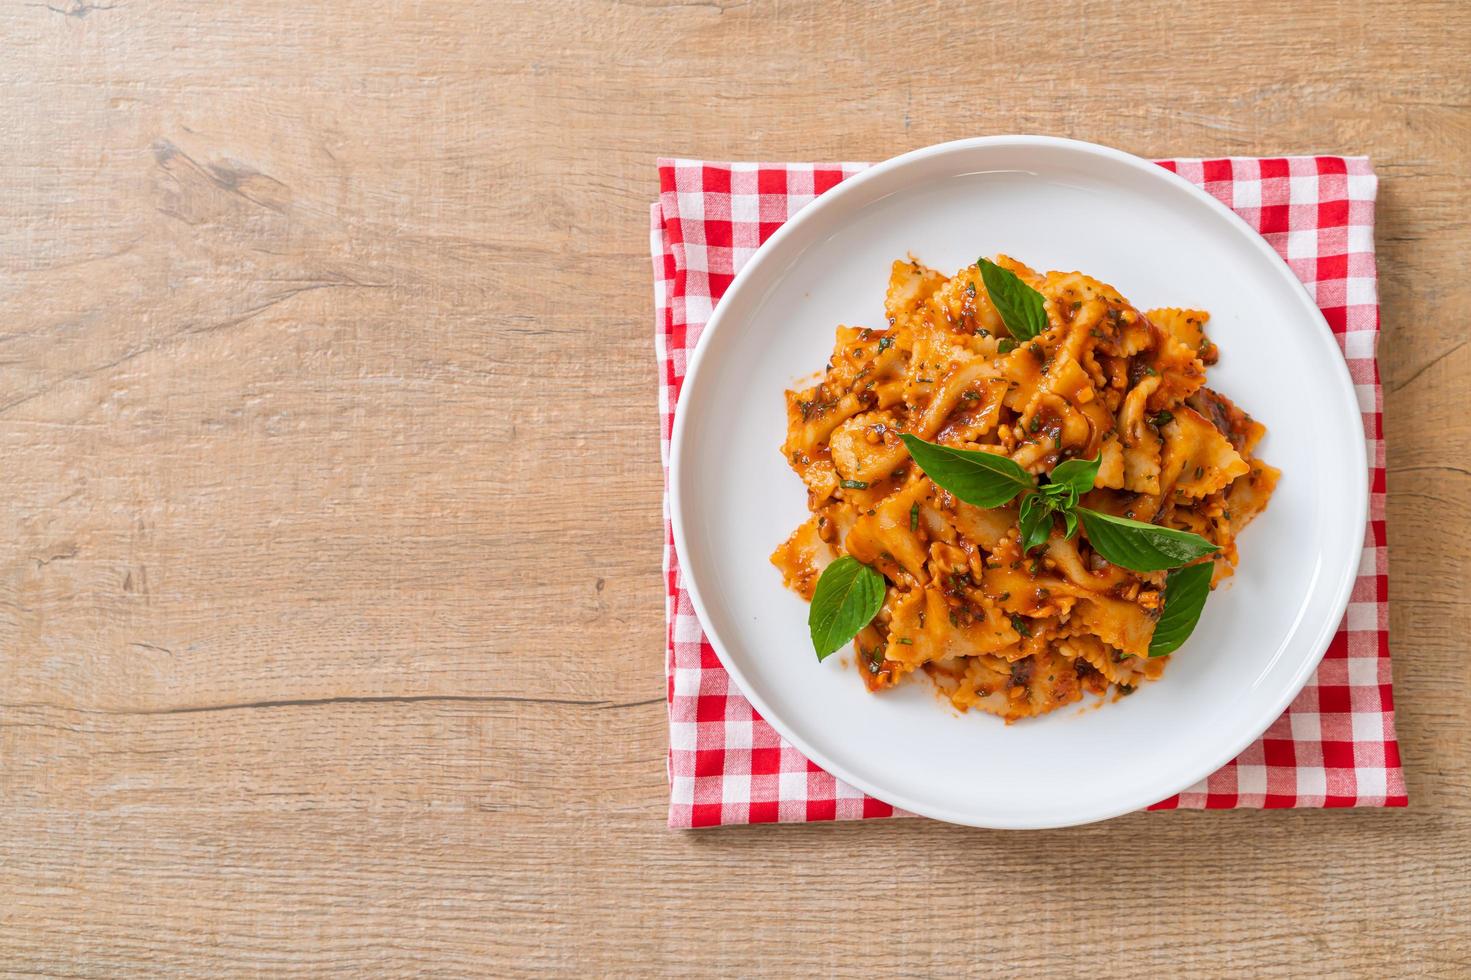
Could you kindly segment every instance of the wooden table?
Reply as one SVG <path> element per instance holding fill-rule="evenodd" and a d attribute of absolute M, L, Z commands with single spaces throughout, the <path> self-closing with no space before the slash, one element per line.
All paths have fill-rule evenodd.
<path fill-rule="evenodd" d="M 1026 6 L 725 2 L 303 4 L 45 0 L 0 12 L 0 876 L 0 972 L 92 975 L 243 972 L 929 975 L 948 971 L 1376 975 L 1471 972 L 1471 747 L 1466 531 L 1471 530 L 1471 424 L 1467 420 L 1471 151 L 1471 20 L 1460 3 L 1276 4 L 1140 2 L 1120 21 L 1107 4 L 1079 3 L 1042 22 Z M 1371 154 L 1382 179 L 1379 220 L 1396 692 L 1412 805 L 1408 811 L 1161 813 L 1049 834 L 991 833 L 915 821 L 674 833 L 665 829 L 660 490 L 647 228 L 659 153 L 734 159 L 875 159 L 957 136 L 1014 131 L 1066 134 L 1156 156 L 1328 151 Z"/>

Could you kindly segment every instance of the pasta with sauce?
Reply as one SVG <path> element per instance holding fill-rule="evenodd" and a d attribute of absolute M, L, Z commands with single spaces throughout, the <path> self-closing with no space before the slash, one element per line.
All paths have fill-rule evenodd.
<path fill-rule="evenodd" d="M 1082 502 L 1095 511 L 1197 534 L 1217 545 L 1213 582 L 1231 574 L 1237 559 L 1235 536 L 1266 506 L 1279 472 L 1252 455 L 1266 429 L 1203 382 L 1218 350 L 1206 336 L 1207 312 L 1174 308 L 1139 311 L 1110 286 L 1077 272 L 1039 273 L 1003 255 L 996 262 L 1045 298 L 1046 327 L 1027 343 L 1012 339 L 974 264 L 950 278 L 911 259 L 894 262 L 885 301 L 887 329 L 839 326 L 832 356 L 818 385 L 786 393 L 788 427 L 782 451 L 807 488 L 810 517 L 771 556 L 788 586 L 810 601 L 820 573 L 844 553 L 883 574 L 885 593 L 880 613 L 856 635 L 857 665 L 870 691 L 885 689 L 922 670 L 960 710 L 975 707 L 1011 720 L 1048 712 L 1093 694 L 1126 693 L 1162 673 L 1169 657 L 1148 655 L 1163 604 L 1165 572 L 1136 572 L 1111 563 L 1090 547 L 1085 533 L 1070 538 L 1057 527 L 1037 550 L 1025 554 L 1019 540 L 1017 505 L 978 509 L 933 483 L 908 456 L 901 433 L 946 446 L 1004 454 L 1034 476 L 1047 474 L 1066 459 L 1099 459 L 1097 476 Z"/>

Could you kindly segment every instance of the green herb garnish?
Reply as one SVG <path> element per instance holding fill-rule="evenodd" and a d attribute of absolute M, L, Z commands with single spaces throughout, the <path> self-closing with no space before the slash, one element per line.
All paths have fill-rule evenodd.
<path fill-rule="evenodd" d="M 1096 551 L 1113 564 L 1136 571 L 1150 572 L 1176 568 L 1219 550 L 1218 546 L 1193 533 L 1159 526 L 1078 507 L 1076 509 L 1089 542 Z"/>
<path fill-rule="evenodd" d="M 1046 331 L 1048 325 L 1043 296 L 1025 283 L 1014 273 L 981 257 L 977 263 L 992 304 L 997 310 L 1009 332 L 1019 341 L 1026 341 Z"/>
<path fill-rule="evenodd" d="M 1011 501 L 1021 492 L 1035 488 L 1034 478 L 1007 456 L 981 451 L 964 450 L 925 441 L 907 433 L 900 436 L 913 459 L 930 479 L 962 500 L 975 506 L 986 508 L 999 507 Z"/>
<path fill-rule="evenodd" d="M 1081 496 L 1093 489 L 1102 454 L 1091 460 L 1071 459 L 1057 465 L 1043 484 L 1007 456 L 929 443 L 910 434 L 900 435 L 915 464 L 936 484 L 972 506 L 995 509 L 1020 497 L 1019 530 L 1024 553 L 1045 543 L 1054 526 L 1053 515 L 1061 515 L 1069 538 L 1081 527 L 1094 550 L 1111 563 L 1135 571 L 1175 570 L 1167 577 L 1162 612 L 1148 651 L 1151 657 L 1169 655 L 1186 641 L 1199 618 L 1210 589 L 1213 562 L 1189 564 L 1220 549 L 1200 535 L 1094 511 L 1077 504 Z M 821 661 L 845 644 L 876 617 L 882 607 L 887 588 L 883 574 L 847 554 L 827 565 L 817 583 L 809 612 L 809 627 L 814 650 Z M 1019 614 L 1011 615 L 1011 624 L 1022 637 L 1031 637 L 1030 628 Z M 918 530 L 919 506 L 916 501 L 910 508 L 910 530 Z M 867 482 L 844 480 L 841 486 L 866 490 Z M 869 653 L 871 671 L 877 672 L 876 651 Z M 896 643 L 912 645 L 911 638 L 896 638 Z M 1033 562 L 1034 575 L 1040 558 Z"/>
<path fill-rule="evenodd" d="M 1046 484 L 1038 485 L 1034 477 L 1008 457 L 981 451 L 963 450 L 926 442 L 908 433 L 901 436 L 913 459 L 933 482 L 965 502 L 983 508 L 1001 507 L 1024 493 L 1019 521 L 1023 546 L 1027 551 L 1045 541 L 1051 513 L 1062 513 L 1069 537 L 1081 526 L 1094 550 L 1113 564 L 1135 571 L 1156 571 L 1179 567 L 1220 549 L 1200 535 L 1106 514 L 1078 505 L 1081 496 L 1093 488 L 1102 454 L 1091 460 L 1070 459 L 1056 466 Z"/>
<path fill-rule="evenodd" d="M 823 571 L 817 583 L 809 611 L 809 628 L 814 649 L 820 661 L 844 645 L 873 620 L 882 606 L 886 590 L 886 583 L 883 575 L 852 557 L 845 555 L 830 563 Z"/>
<path fill-rule="evenodd" d="M 1024 553 L 1046 542 L 1053 527 L 1051 503 L 1041 493 L 1030 493 L 1024 497 L 1020 506 L 1019 521 L 1022 548 Z"/>
<path fill-rule="evenodd" d="M 867 482 L 849 479 L 840 480 L 840 487 L 847 489 L 863 490 L 868 489 L 869 485 Z"/>
<path fill-rule="evenodd" d="M 1165 656 L 1177 650 L 1190 636 L 1200 616 L 1209 593 L 1214 570 L 1214 561 L 1208 561 L 1172 571 L 1167 578 L 1163 611 L 1157 623 L 1148 651 L 1150 657 Z"/>

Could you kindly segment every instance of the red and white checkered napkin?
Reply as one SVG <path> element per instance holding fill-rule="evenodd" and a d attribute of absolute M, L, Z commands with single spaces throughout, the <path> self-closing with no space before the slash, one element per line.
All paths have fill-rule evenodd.
<path fill-rule="evenodd" d="M 1376 179 L 1367 157 L 1291 157 L 1158 161 L 1233 208 L 1275 248 L 1312 293 L 1342 347 L 1359 397 L 1371 465 L 1369 520 L 1359 575 L 1343 622 L 1314 678 L 1265 735 L 1220 771 L 1152 808 L 1405 806 L 1407 800 L 1394 728 L 1388 641 L 1385 476 L 1381 391 L 1375 354 L 1378 318 L 1373 232 Z M 828 775 L 796 751 L 756 714 L 731 681 L 702 632 L 682 580 L 669 526 L 667 492 L 665 499 L 671 802 L 669 824 L 676 827 L 906 815 Z M 719 298 L 759 245 L 799 209 L 866 165 L 757 164 L 659 160 L 660 201 L 652 207 L 652 251 L 666 486 L 670 429 L 690 355 Z"/>

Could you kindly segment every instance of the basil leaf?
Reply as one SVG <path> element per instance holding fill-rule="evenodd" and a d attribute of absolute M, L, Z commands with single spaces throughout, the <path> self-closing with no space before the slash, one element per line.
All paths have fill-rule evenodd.
<path fill-rule="evenodd" d="M 992 305 L 996 308 L 1008 330 L 1019 341 L 1027 341 L 1046 331 L 1049 327 L 1044 305 L 1044 297 L 1021 280 L 1016 274 L 981 257 L 977 262 Z"/>
<path fill-rule="evenodd" d="M 1056 466 L 1049 477 L 1049 486 L 1067 486 L 1073 495 L 1071 504 L 1075 504 L 1077 497 L 1092 490 L 1101 464 L 1101 451 L 1093 460 L 1070 459 Z"/>
<path fill-rule="evenodd" d="M 1195 628 L 1209 593 L 1214 570 L 1214 561 L 1173 570 L 1167 578 L 1163 613 L 1157 623 L 1148 651 L 1149 657 L 1158 657 L 1172 653 L 1184 644 Z"/>
<path fill-rule="evenodd" d="M 1049 501 L 1037 494 L 1033 493 L 1024 498 L 1020 510 L 1020 519 L 1019 523 L 1022 549 L 1024 554 L 1047 541 L 1053 526 L 1052 516 L 1053 507 Z"/>
<path fill-rule="evenodd" d="M 913 460 L 933 482 L 962 500 L 977 507 L 994 508 L 1009 503 L 1020 491 L 1036 489 L 1033 477 L 1008 457 L 982 451 L 963 450 L 924 441 L 910 434 L 900 435 Z"/>
<path fill-rule="evenodd" d="M 1078 528 L 1078 518 L 1074 509 L 1069 509 L 1064 512 L 1066 539 L 1069 540 L 1075 536 Z"/>
<path fill-rule="evenodd" d="M 1076 495 L 1067 485 L 1059 484 L 1044 484 L 1039 489 L 1039 494 L 1053 503 L 1054 507 L 1065 509 L 1073 506 L 1076 502 Z"/>
<path fill-rule="evenodd" d="M 1032 519 L 1032 515 L 1038 508 L 1047 509 L 1048 501 L 1041 492 L 1031 492 L 1022 497 L 1019 506 L 1019 520 L 1022 525 Z"/>
<path fill-rule="evenodd" d="M 886 594 L 886 583 L 883 575 L 846 554 L 829 564 L 819 578 L 809 610 L 809 629 L 819 662 L 847 643 L 878 614 Z"/>
<path fill-rule="evenodd" d="M 1199 535 L 1102 513 L 1078 506 L 1075 510 L 1080 517 L 1089 542 L 1096 551 L 1113 564 L 1135 571 L 1156 571 L 1178 567 L 1220 549 Z"/>

